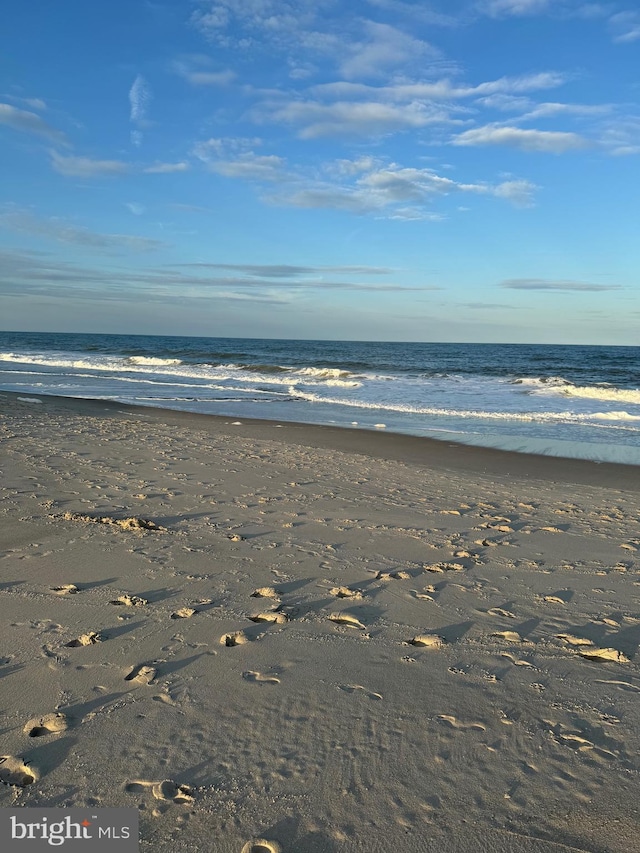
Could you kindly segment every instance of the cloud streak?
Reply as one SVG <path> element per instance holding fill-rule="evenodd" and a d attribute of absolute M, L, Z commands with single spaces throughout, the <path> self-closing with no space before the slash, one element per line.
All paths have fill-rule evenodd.
<path fill-rule="evenodd" d="M 515 148 L 527 152 L 537 152 L 559 154 L 586 148 L 589 144 L 587 140 L 575 133 L 526 129 L 510 126 L 488 125 L 462 132 L 453 138 L 452 144 L 458 146 L 475 146 L 502 145 Z"/>
<path fill-rule="evenodd" d="M 129 165 L 123 161 L 113 160 L 95 160 L 87 157 L 67 156 L 60 155 L 55 151 L 51 151 L 52 165 L 55 171 L 64 176 L 88 178 L 93 177 L 105 177 L 122 175 L 129 171 Z"/>
<path fill-rule="evenodd" d="M 133 83 L 129 91 L 130 115 L 130 121 L 135 127 L 131 134 L 131 139 L 134 145 L 138 147 L 141 145 L 143 137 L 142 130 L 146 125 L 146 120 L 148 107 L 151 101 L 151 90 L 147 82 L 143 76 L 138 74 Z"/>
<path fill-rule="evenodd" d="M 164 242 L 136 235 L 98 233 L 85 228 L 76 226 L 59 218 L 40 218 L 26 210 L 10 209 L 0 213 L 0 226 L 15 232 L 58 242 L 109 253 L 125 250 L 139 252 L 155 251 L 166 246 Z"/>
<path fill-rule="evenodd" d="M 4 103 L 0 103 L 0 123 L 13 129 L 19 131 L 33 134 L 47 139 L 51 142 L 64 145 L 68 144 L 65 134 L 61 131 L 51 126 L 35 113 L 17 108 L 9 104 Z"/>
<path fill-rule="evenodd" d="M 501 282 L 500 287 L 515 290 L 570 292 L 602 292 L 619 290 L 622 288 L 618 285 L 602 285 L 585 282 L 566 280 L 524 279 L 512 279 Z"/>
<path fill-rule="evenodd" d="M 44 253 L 0 251 L 0 294 L 15 295 L 60 296 L 66 298 L 117 301 L 139 304 L 140 299 L 162 301 L 222 299 L 248 302 L 285 303 L 295 298 L 295 294 L 333 292 L 377 293 L 424 292 L 440 289 L 433 286 L 408 286 L 395 283 L 375 283 L 316 279 L 306 280 L 294 274 L 295 267 L 284 265 L 209 265 L 241 272 L 248 271 L 250 277 L 234 276 L 196 275 L 165 267 L 134 270 L 129 267 L 100 267 L 82 266 L 57 259 Z M 375 274 L 377 268 L 359 267 L 300 267 L 305 271 L 342 271 L 350 275 Z M 273 279 L 276 270 L 285 271 L 278 281 Z M 267 270 L 267 276 L 261 277 L 258 270 Z"/>

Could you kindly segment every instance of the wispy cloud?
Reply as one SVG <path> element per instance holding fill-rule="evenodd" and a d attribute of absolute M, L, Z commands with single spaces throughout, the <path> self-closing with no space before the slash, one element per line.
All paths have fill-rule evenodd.
<path fill-rule="evenodd" d="M 495 17 L 506 16 L 519 16 L 536 14 L 547 11 L 550 7 L 551 0 L 485 0 L 479 4 L 480 8 L 488 14 Z"/>
<path fill-rule="evenodd" d="M 440 289 L 429 285 L 408 286 L 392 282 L 382 284 L 356 281 L 338 281 L 326 278 L 321 274 L 334 270 L 349 275 L 378 274 L 378 268 L 358 267 L 302 267 L 299 276 L 292 273 L 295 268 L 287 265 L 268 265 L 262 268 L 268 275 L 260 276 L 261 266 L 217 265 L 221 268 L 249 273 L 248 277 L 230 276 L 195 275 L 166 267 L 133 270 L 129 267 L 101 267 L 81 266 L 41 253 L 0 251 L 0 292 L 9 295 L 37 295 L 137 303 L 141 300 L 209 300 L 213 299 L 278 303 L 290 301 L 298 294 L 328 291 L 381 292 L 420 292 Z M 275 275 L 278 269 L 284 272 L 282 276 Z"/>
<path fill-rule="evenodd" d="M 379 136 L 390 133 L 425 127 L 429 125 L 446 123 L 450 121 L 448 110 L 416 101 L 401 105 L 370 101 L 364 102 L 339 101 L 329 104 L 323 104 L 316 101 L 294 101 L 284 105 L 271 104 L 260 115 L 261 120 L 300 126 L 298 136 L 302 139 L 313 139 L 332 136 L 363 137 Z"/>
<path fill-rule="evenodd" d="M 9 104 L 4 103 L 0 103 L 0 123 L 10 127 L 16 130 L 33 134 L 43 137 L 54 143 L 66 145 L 67 141 L 65 134 L 61 131 L 51 126 L 35 113 L 17 108 Z"/>
<path fill-rule="evenodd" d="M 284 170 L 285 160 L 277 155 L 257 155 L 253 152 L 246 152 L 234 160 L 217 160 L 209 164 L 210 170 L 229 178 L 243 178 L 249 180 L 276 182 L 285 181 L 287 177 Z"/>
<path fill-rule="evenodd" d="M 233 82 L 236 77 L 236 73 L 230 70 L 214 71 L 208 69 L 194 68 L 193 65 L 183 61 L 175 61 L 172 66 L 175 73 L 194 86 L 211 86 L 216 87 L 225 86 Z"/>
<path fill-rule="evenodd" d="M 364 21 L 365 37 L 364 41 L 355 41 L 349 44 L 344 58 L 340 65 L 340 71 L 348 79 L 386 76 L 390 70 L 411 62 L 417 62 L 424 57 L 439 58 L 441 52 L 426 42 L 415 38 L 388 24 Z"/>
<path fill-rule="evenodd" d="M 129 91 L 130 115 L 130 121 L 135 127 L 131 134 L 132 143 L 139 147 L 142 142 L 142 130 L 146 125 L 147 110 L 151 100 L 151 90 L 147 82 L 143 76 L 138 73 Z"/>
<path fill-rule="evenodd" d="M 461 193 L 484 196 L 494 196 L 508 201 L 519 207 L 531 206 L 536 186 L 525 180 L 509 180 L 497 184 L 455 181 L 430 169 L 401 166 L 395 163 L 382 165 L 376 160 L 370 168 L 350 175 L 344 167 L 344 161 L 340 161 L 343 177 L 337 180 L 330 163 L 326 166 L 327 178 L 299 180 L 290 187 L 266 197 L 274 203 L 304 208 L 335 209 L 359 215 L 372 214 L 386 218 L 410 220 L 425 219 L 437 220 L 443 217 L 433 206 L 438 197 Z"/>
<path fill-rule="evenodd" d="M 146 167 L 143 171 L 150 174 L 167 174 L 187 171 L 190 168 L 188 163 L 184 161 L 181 161 L 176 163 L 157 163 L 151 166 Z"/>
<path fill-rule="evenodd" d="M 500 309 L 519 310 L 523 310 L 521 306 L 516 306 L 503 303 L 481 302 L 468 302 L 466 303 L 460 303 L 461 307 L 466 307 L 475 310 L 487 310 Z"/>
<path fill-rule="evenodd" d="M 278 265 L 256 265 L 209 263 L 190 263 L 176 265 L 184 268 L 193 267 L 212 269 L 223 269 L 243 272 L 248 275 L 264 278 L 291 278 L 310 275 L 316 277 L 328 274 L 351 275 L 387 275 L 394 272 L 392 268 L 365 266 L 298 266 L 282 264 Z"/>
<path fill-rule="evenodd" d="M 631 43 L 640 39 L 640 11 L 634 10 L 630 10 L 613 14 L 609 20 L 609 25 L 613 36 L 613 40 L 618 43 Z"/>
<path fill-rule="evenodd" d="M 526 179 L 513 178 L 496 182 L 464 182 L 440 175 L 434 169 L 409 167 L 368 155 L 361 155 L 351 159 L 342 158 L 311 168 L 300 164 L 293 165 L 277 155 L 258 155 L 250 150 L 242 150 L 233 157 L 226 156 L 230 151 L 244 148 L 252 140 L 236 139 L 229 140 L 211 139 L 196 146 L 193 153 L 206 163 L 209 170 L 229 178 L 246 180 L 256 185 L 264 200 L 274 205 L 338 210 L 360 215 L 371 214 L 391 219 L 417 220 L 438 220 L 443 218 L 441 213 L 431 207 L 438 197 L 459 193 L 491 196 L 505 200 L 517 207 L 531 207 L 537 186 Z"/>
<path fill-rule="evenodd" d="M 502 93 L 516 93 L 533 92 L 562 86 L 568 79 L 568 75 L 555 71 L 546 71 L 532 74 L 505 76 L 473 85 L 454 84 L 450 79 L 406 81 L 379 86 L 344 81 L 315 85 L 310 91 L 315 95 L 328 97 L 357 98 L 369 97 L 378 101 L 387 101 L 398 102 L 418 100 L 450 101 Z"/>
<path fill-rule="evenodd" d="M 599 292 L 612 291 L 621 289 L 620 285 L 602 285 L 585 282 L 568 280 L 524 279 L 511 279 L 501 282 L 500 287 L 517 290 L 546 291 L 569 292 Z"/>
<path fill-rule="evenodd" d="M 575 133 L 555 131 L 545 131 L 490 124 L 463 132 L 452 138 L 452 144 L 458 146 L 505 145 L 529 152 L 541 152 L 558 154 L 573 150 L 583 149 L 590 144 L 587 140 Z"/>
<path fill-rule="evenodd" d="M 67 156 L 61 155 L 55 151 L 51 151 L 52 165 L 56 172 L 69 177 L 84 177 L 82 178 L 122 175 L 129 171 L 129 165 L 123 161 L 113 160 L 95 160 L 87 157 Z"/>
<path fill-rule="evenodd" d="M 10 207 L 0 212 L 0 226 L 12 231 L 65 244 L 69 244 L 110 253 L 125 250 L 140 252 L 154 251 L 166 247 L 166 243 L 153 239 L 136 235 L 98 233 L 83 227 L 79 227 L 60 218 L 48 218 L 38 217 L 29 211 Z"/>

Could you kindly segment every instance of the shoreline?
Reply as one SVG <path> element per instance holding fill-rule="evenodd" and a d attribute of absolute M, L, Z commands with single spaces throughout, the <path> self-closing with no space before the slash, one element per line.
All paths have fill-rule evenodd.
<path fill-rule="evenodd" d="M 5 395 L 17 403 L 20 397 L 36 398 L 52 412 L 59 412 L 137 416 L 150 422 L 204 429 L 256 439 L 266 438 L 312 448 L 330 449 L 431 468 L 476 474 L 514 477 L 608 487 L 640 492 L 640 466 L 634 465 L 518 452 L 386 431 L 265 419 L 257 419 L 190 412 L 104 400 L 8 391 L 0 391 L 0 398 Z M 241 426 L 234 425 L 234 421 L 240 421 Z"/>

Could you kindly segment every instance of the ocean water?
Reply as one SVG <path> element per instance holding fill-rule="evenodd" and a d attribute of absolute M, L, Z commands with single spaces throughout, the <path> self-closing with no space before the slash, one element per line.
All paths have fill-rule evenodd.
<path fill-rule="evenodd" d="M 213 414 L 385 430 L 519 451 L 640 465 L 640 347 L 395 343 L 305 341 L 155 336 L 57 334 L 0 332 L 0 390 L 109 400 Z"/>

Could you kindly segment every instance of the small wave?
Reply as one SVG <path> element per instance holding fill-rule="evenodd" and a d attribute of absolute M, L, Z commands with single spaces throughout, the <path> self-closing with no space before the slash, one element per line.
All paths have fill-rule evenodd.
<path fill-rule="evenodd" d="M 605 420 L 640 421 L 640 415 L 635 415 L 625 411 L 584 414 L 569 412 L 550 412 L 546 411 L 532 412 L 470 410 L 412 406 L 407 404 L 379 402 L 373 403 L 352 399 L 326 398 L 312 392 L 306 392 L 299 389 L 291 389 L 296 396 L 309 402 L 329 404 L 364 409 L 469 419 L 558 423 L 577 423 L 589 425 L 591 421 Z"/>
<path fill-rule="evenodd" d="M 353 375 L 348 371 L 336 368 L 327 368 L 307 367 L 295 370 L 295 374 L 321 379 L 341 379 Z"/>
<path fill-rule="evenodd" d="M 532 386 L 532 387 L 553 388 L 563 387 L 571 385 L 569 381 L 560 376 L 550 376 L 548 377 L 524 377 L 511 380 L 509 384 Z"/>
<path fill-rule="evenodd" d="M 221 369 L 240 370 L 253 373 L 268 374 L 274 374 L 289 373 L 294 369 L 289 367 L 269 364 L 243 363 L 222 363 L 217 366 Z"/>
<path fill-rule="evenodd" d="M 328 386 L 354 388 L 361 387 L 361 383 L 357 381 L 347 381 L 340 379 L 328 379 L 325 384 Z"/>
<path fill-rule="evenodd" d="M 528 384 L 533 387 L 529 393 L 547 396 L 556 395 L 573 398 L 640 404 L 640 389 L 624 388 L 616 387 L 609 383 L 600 383 L 588 386 L 578 386 L 565 381 L 555 384 L 546 383 L 542 384 L 537 381 L 528 381 L 520 380 L 521 384 Z"/>

